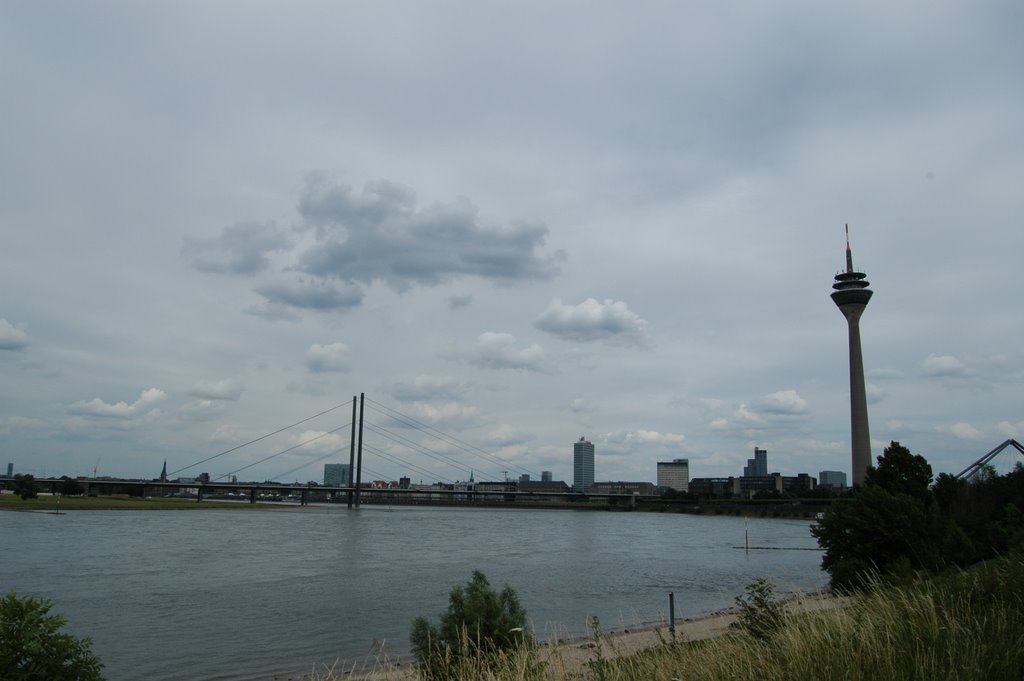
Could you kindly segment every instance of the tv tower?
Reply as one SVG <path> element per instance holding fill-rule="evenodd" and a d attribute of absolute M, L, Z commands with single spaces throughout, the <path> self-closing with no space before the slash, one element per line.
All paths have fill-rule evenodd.
<path fill-rule="evenodd" d="M 854 271 L 847 224 L 846 229 L 846 271 L 836 274 L 831 297 L 847 319 L 849 334 L 850 391 L 851 411 L 852 461 L 852 481 L 854 485 L 862 484 L 871 461 L 871 451 L 866 394 L 859 325 L 859 320 L 873 293 L 864 273 Z"/>

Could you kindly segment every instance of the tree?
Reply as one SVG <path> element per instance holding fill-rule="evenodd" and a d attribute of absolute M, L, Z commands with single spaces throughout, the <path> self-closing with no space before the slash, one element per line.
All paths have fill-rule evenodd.
<path fill-rule="evenodd" d="M 891 441 L 889 445 L 877 459 L 878 465 L 868 468 L 865 478 L 865 484 L 875 484 L 894 494 L 907 494 L 922 500 L 929 499 L 929 486 L 932 481 L 932 468 L 924 457 L 912 454 L 910 450 L 896 441 Z"/>
<path fill-rule="evenodd" d="M 901 570 L 908 564 L 911 569 L 934 568 L 939 560 L 935 524 L 925 501 L 904 493 L 893 493 L 876 484 L 865 483 L 852 498 L 834 502 L 810 531 L 824 550 L 822 566 L 830 574 L 833 587 L 845 588 L 859 586 L 866 574 L 872 571 L 883 573 Z"/>
<path fill-rule="evenodd" d="M 526 628 L 526 614 L 515 591 L 508 585 L 499 593 L 494 590 L 483 573 L 476 569 L 466 586 L 457 585 L 450 590 L 448 610 L 441 615 L 439 624 L 434 624 L 421 616 L 414 620 L 410 634 L 412 649 L 421 668 L 431 677 L 441 677 L 461 659 L 471 656 L 489 656 L 497 652 L 533 642 Z"/>
<path fill-rule="evenodd" d="M 91 641 L 87 638 L 79 639 L 72 635 L 58 632 L 66 622 L 62 616 L 48 614 L 52 605 L 49 601 L 32 598 L 19 598 L 13 591 L 0 600 L 0 679 L 7 681 L 102 681 L 100 661 L 91 653 Z"/>
<path fill-rule="evenodd" d="M 16 474 L 14 477 L 13 491 L 20 496 L 23 501 L 31 498 L 37 498 L 37 492 L 34 477 L 30 474 Z"/>
<path fill-rule="evenodd" d="M 78 480 L 63 475 L 58 489 L 60 493 L 66 496 L 77 496 L 83 494 L 83 489 Z"/>

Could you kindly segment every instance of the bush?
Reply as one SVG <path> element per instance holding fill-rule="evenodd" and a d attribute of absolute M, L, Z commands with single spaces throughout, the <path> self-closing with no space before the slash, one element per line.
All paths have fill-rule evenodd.
<path fill-rule="evenodd" d="M 735 597 L 735 603 L 739 610 L 738 621 L 733 625 L 759 640 L 768 640 L 782 627 L 784 614 L 782 604 L 774 600 L 775 587 L 773 583 L 761 577 L 746 587 L 746 595 Z"/>
<path fill-rule="evenodd" d="M 0 602 L 0 678 L 4 681 L 102 681 L 100 661 L 91 653 L 91 641 L 87 638 L 79 639 L 72 635 L 58 632 L 66 622 L 62 616 L 47 614 L 52 606 L 49 601 L 30 598 L 20 598 L 10 591 Z"/>
<path fill-rule="evenodd" d="M 499 593 L 494 590 L 482 572 L 474 571 L 470 580 L 465 586 L 457 585 L 450 590 L 448 610 L 441 615 L 439 624 L 433 624 L 424 617 L 418 617 L 412 624 L 410 639 L 413 651 L 421 670 L 427 678 L 450 678 L 458 668 L 468 660 L 486 664 L 496 662 L 504 652 L 522 648 L 532 648 L 532 638 L 526 628 L 526 614 L 515 591 L 508 585 Z"/>
<path fill-rule="evenodd" d="M 22 500 L 33 499 L 38 497 L 34 476 L 30 474 L 16 474 L 14 477 L 13 491 L 19 495 Z"/>

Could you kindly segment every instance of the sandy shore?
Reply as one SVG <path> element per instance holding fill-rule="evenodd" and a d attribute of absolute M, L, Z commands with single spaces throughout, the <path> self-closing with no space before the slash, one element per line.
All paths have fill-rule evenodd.
<path fill-rule="evenodd" d="M 656 646 L 672 638 L 666 622 L 658 625 L 602 631 L 602 654 L 605 658 L 627 656 Z M 538 652 L 540 659 L 569 674 L 583 671 L 588 663 L 597 659 L 597 647 L 592 635 L 584 638 L 551 640 L 541 643 Z M 732 609 L 709 613 L 699 617 L 677 620 L 675 627 L 675 637 L 688 642 L 724 635 L 738 618 Z M 339 665 L 334 671 L 335 677 L 373 681 L 409 681 L 415 677 L 411 659 L 402 659 L 389 662 L 374 669 L 372 664 L 343 668 Z M 842 606 L 846 602 L 825 593 L 810 593 L 791 596 L 783 602 L 789 612 L 810 612 Z M 320 677 L 310 677 L 315 681 L 325 681 L 330 678 L 325 674 Z"/>

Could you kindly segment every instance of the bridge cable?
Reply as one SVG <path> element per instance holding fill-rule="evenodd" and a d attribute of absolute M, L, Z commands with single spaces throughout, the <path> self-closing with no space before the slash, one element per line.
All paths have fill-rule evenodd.
<path fill-rule="evenodd" d="M 500 459 L 480 448 L 438 429 L 423 423 L 408 415 L 375 401 L 367 397 L 365 401 L 371 403 L 371 408 L 375 405 L 389 412 L 393 412 L 403 418 L 397 417 L 390 413 L 384 412 L 379 409 L 374 409 L 399 422 L 411 427 L 413 423 L 418 429 L 436 438 L 454 445 L 462 450 L 479 457 L 487 458 L 493 464 L 509 467 L 531 475 L 537 474 L 533 471 Z"/>
<path fill-rule="evenodd" d="M 237 473 L 286 453 L 292 451 L 336 432 L 351 425 L 351 422 L 332 430 L 327 431 L 317 436 L 275 453 L 235 470 L 217 477 L 217 480 Z"/>
<path fill-rule="evenodd" d="M 403 444 L 430 457 L 452 466 L 467 474 L 472 474 L 472 468 L 467 466 L 463 462 L 404 437 L 393 432 L 381 426 L 366 421 L 365 424 L 375 432 L 391 439 L 399 444 Z"/>
<path fill-rule="evenodd" d="M 346 402 L 335 406 L 272 432 L 231 448 L 224 451 L 168 473 L 168 477 L 180 472 L 207 462 L 279 433 L 311 420 L 352 403 L 353 399 Z"/>

